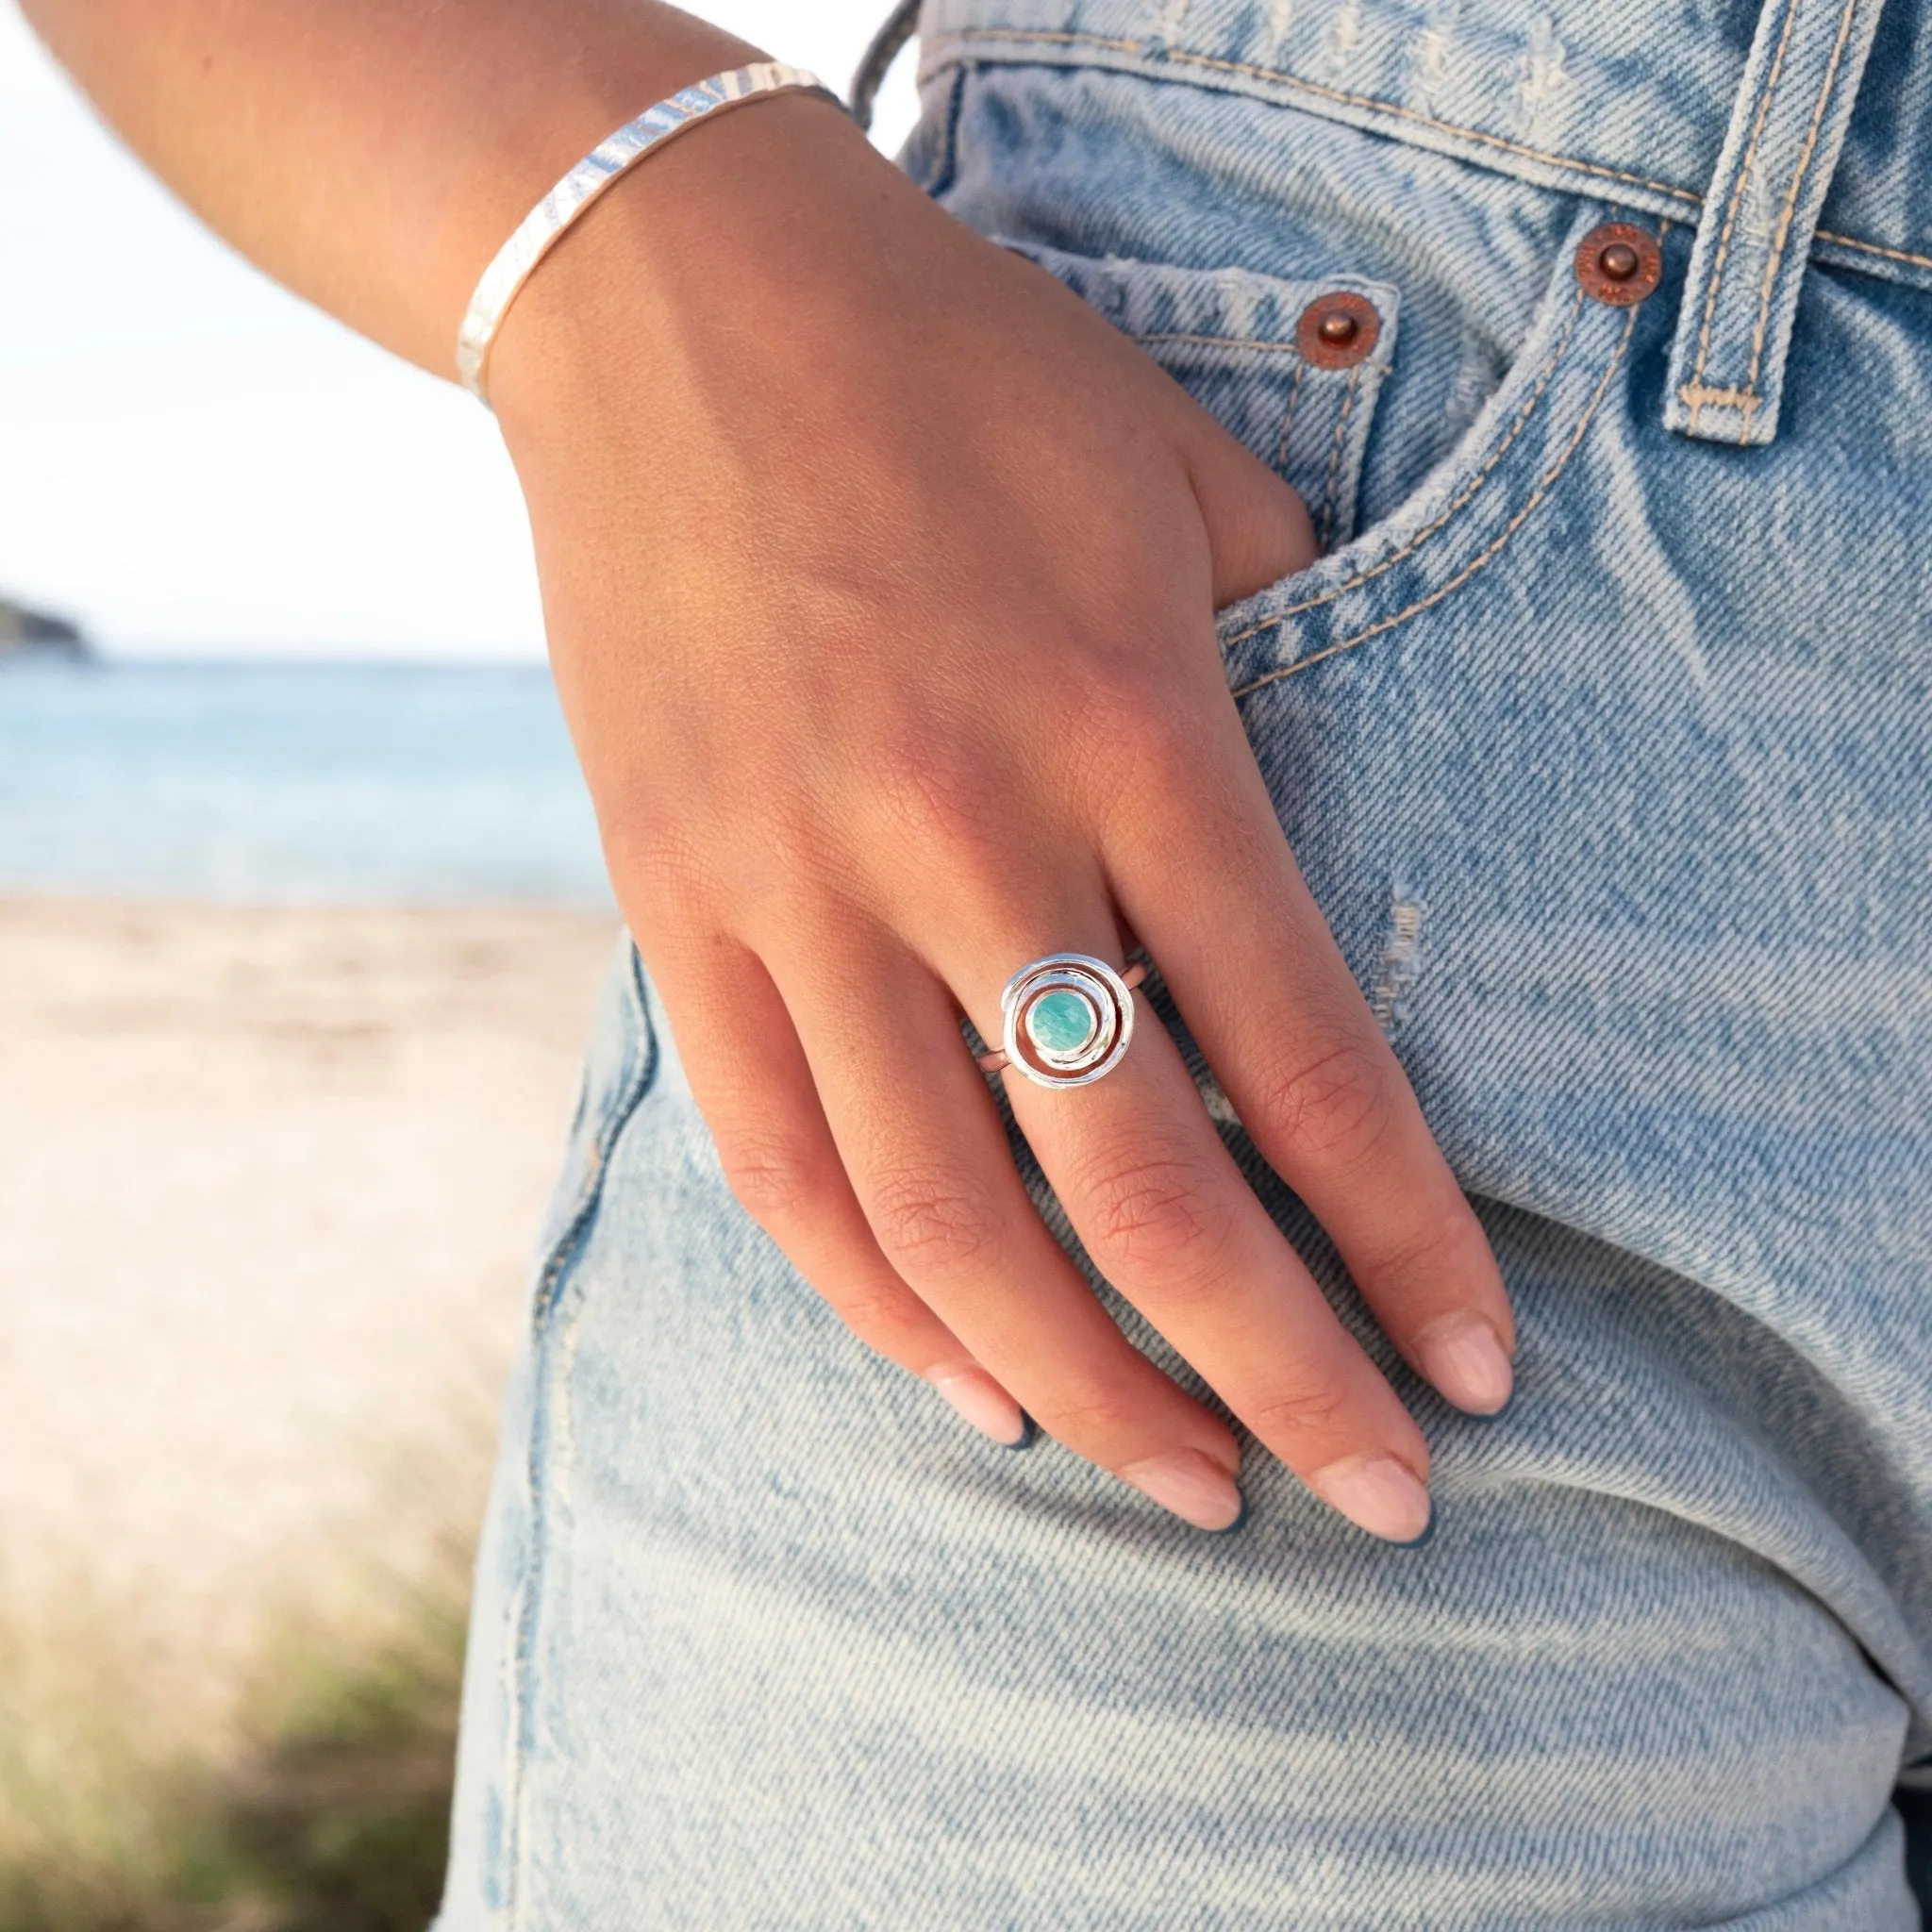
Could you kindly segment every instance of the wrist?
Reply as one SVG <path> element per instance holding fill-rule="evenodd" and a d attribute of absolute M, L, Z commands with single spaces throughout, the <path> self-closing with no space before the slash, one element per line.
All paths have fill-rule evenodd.
<path fill-rule="evenodd" d="M 839 274 L 837 240 L 868 199 L 921 198 L 833 103 L 802 92 L 755 100 L 724 109 L 632 167 L 575 222 L 535 269 L 499 327 L 490 363 L 491 400 L 518 468 L 563 441 L 575 442 L 628 401 L 670 403 L 693 362 L 734 336 L 748 355 L 747 318 L 765 316 L 782 333 L 777 308 L 808 295 L 811 283 Z"/>

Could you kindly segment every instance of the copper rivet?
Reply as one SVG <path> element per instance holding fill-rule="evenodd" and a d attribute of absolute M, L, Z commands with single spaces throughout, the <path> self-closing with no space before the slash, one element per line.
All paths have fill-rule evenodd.
<path fill-rule="evenodd" d="M 1318 297 L 1301 312 L 1295 326 L 1295 348 L 1311 366 L 1326 370 L 1349 369 L 1364 361 L 1374 351 L 1381 335 L 1381 318 L 1373 301 L 1353 290 L 1337 290 Z"/>
<path fill-rule="evenodd" d="M 1662 272 L 1662 254 L 1657 236 L 1636 224 L 1610 222 L 1595 226 L 1579 242 L 1574 258 L 1574 274 L 1585 296 L 1609 307 L 1630 308 L 1644 301 L 1657 287 Z"/>

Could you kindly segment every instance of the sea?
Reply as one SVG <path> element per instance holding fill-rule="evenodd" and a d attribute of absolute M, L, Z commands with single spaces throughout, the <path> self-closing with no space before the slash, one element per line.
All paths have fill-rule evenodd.
<path fill-rule="evenodd" d="M 0 663 L 0 891 L 169 897 L 279 904 L 518 902 L 603 908 L 610 904 L 592 813 L 547 671 L 538 666 L 65 662 L 30 658 Z"/>

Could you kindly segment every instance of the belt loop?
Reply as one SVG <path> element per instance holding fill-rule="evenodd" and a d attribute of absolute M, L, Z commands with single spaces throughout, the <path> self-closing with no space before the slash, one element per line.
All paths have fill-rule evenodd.
<path fill-rule="evenodd" d="M 1732 116 L 1700 219 L 1669 369 L 1665 426 L 1706 440 L 1746 444 L 1768 444 L 1775 435 L 1786 359 L 1796 304 L 1817 222 L 1840 155 L 1880 12 L 1881 0 L 1765 0 Z"/>

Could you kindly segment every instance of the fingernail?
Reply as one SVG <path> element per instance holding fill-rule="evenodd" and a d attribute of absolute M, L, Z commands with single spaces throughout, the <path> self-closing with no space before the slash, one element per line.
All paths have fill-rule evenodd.
<path fill-rule="evenodd" d="M 1028 1446 L 1032 1438 L 1032 1423 L 1010 1395 L 980 1369 L 973 1368 L 928 1376 L 931 1385 L 967 1422 L 1002 1447 L 1017 1449 Z"/>
<path fill-rule="evenodd" d="M 1212 1532 L 1226 1532 L 1239 1526 L 1245 1515 L 1245 1501 L 1234 1478 L 1203 1453 L 1192 1450 L 1180 1450 L 1128 1465 L 1119 1472 L 1122 1477 L 1173 1513 L 1199 1528 Z"/>
<path fill-rule="evenodd" d="M 1348 1458 L 1322 1469 L 1308 1478 L 1310 1487 L 1335 1508 L 1370 1534 L 1394 1544 L 1413 1546 L 1426 1540 L 1433 1530 L 1433 1507 L 1427 1490 L 1405 1465 L 1392 1456 L 1378 1454 Z"/>
<path fill-rule="evenodd" d="M 1474 1316 L 1457 1316 L 1415 1340 L 1413 1346 L 1423 1373 L 1452 1404 L 1477 1416 L 1493 1416 L 1507 1407 L 1513 1391 L 1513 1369 L 1499 1339 L 1489 1324 Z"/>

